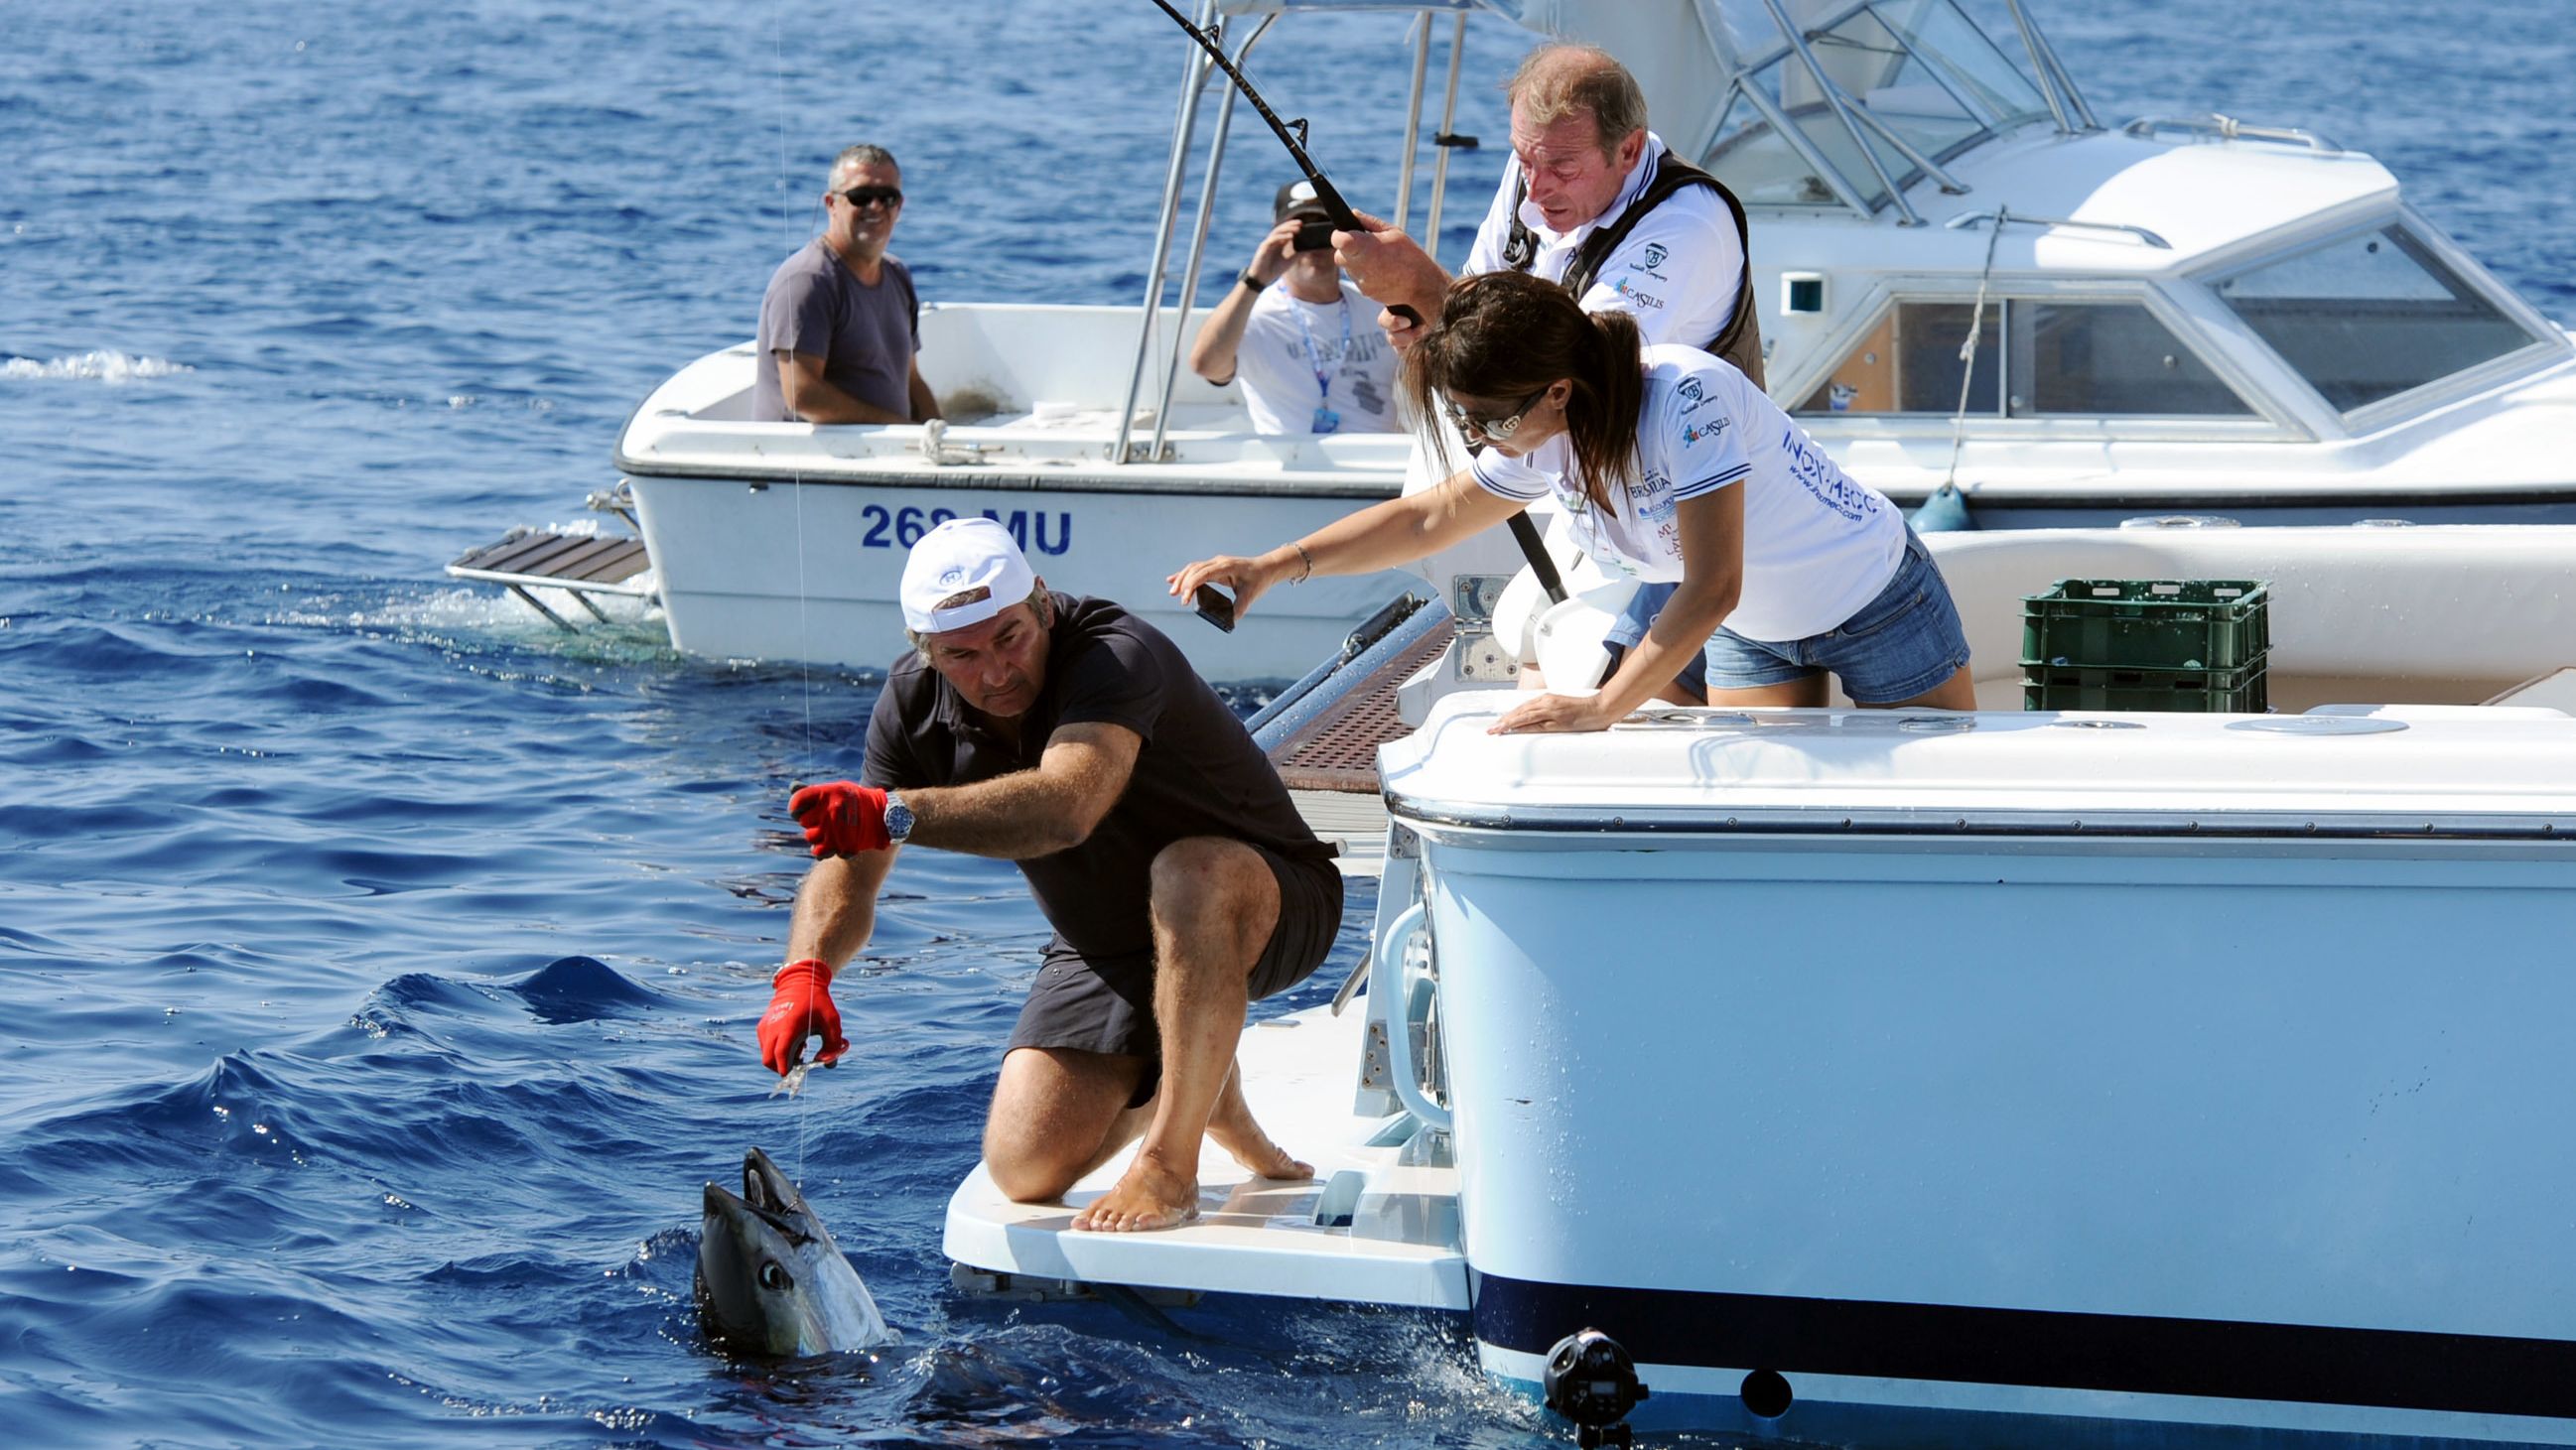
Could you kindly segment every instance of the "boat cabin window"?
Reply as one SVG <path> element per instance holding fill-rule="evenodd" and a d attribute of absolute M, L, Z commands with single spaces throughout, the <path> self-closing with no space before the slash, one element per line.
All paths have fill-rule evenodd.
<path fill-rule="evenodd" d="M 1967 378 L 1966 409 L 1971 416 L 2050 417 L 2085 416 L 2246 417 L 2254 411 L 2141 302 L 2008 297 L 1988 300 L 1971 371 L 1960 355 L 1975 307 L 1962 301 L 1898 301 L 1795 412 L 1801 414 L 1950 414 L 1960 409 L 1963 377 Z"/>
<path fill-rule="evenodd" d="M 2401 225 L 2346 236 L 2241 271 L 2216 282 L 2217 295 L 2338 410 L 2349 412 L 2542 341 L 2506 314 Z"/>
<path fill-rule="evenodd" d="M 2033 84 L 1951 0 L 1872 0 L 1859 4 L 1790 0 L 1789 10 L 1805 23 L 1838 15 L 1830 24 L 1804 31 L 1818 66 L 1851 106 L 1860 131 L 1845 127 L 1806 61 L 1783 46 L 1746 68 L 1731 90 L 1726 110 L 1701 163 L 1750 205 L 1840 205 L 1840 197 L 1814 163 L 1820 159 L 1873 211 L 1890 198 L 1862 151 L 1863 144 L 1900 187 L 1921 173 L 1881 127 L 1916 152 L 1939 161 L 1995 134 L 2048 118 L 2045 103 Z M 1798 133 L 1784 138 L 1773 123 L 1784 118 Z"/>

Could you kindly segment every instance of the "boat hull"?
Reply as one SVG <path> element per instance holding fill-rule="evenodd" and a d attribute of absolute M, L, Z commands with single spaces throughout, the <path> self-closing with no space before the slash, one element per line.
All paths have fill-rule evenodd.
<path fill-rule="evenodd" d="M 985 515 L 1008 524 L 1046 584 L 1064 592 L 1113 599 L 1168 633 L 1206 678 L 1228 681 L 1296 678 L 1338 650 L 1354 624 L 1422 581 L 1399 572 L 1318 580 L 1267 594 L 1227 634 L 1200 619 L 1167 592 L 1165 577 L 1182 564 L 1217 552 L 1262 547 L 1302 536 L 1351 511 L 1353 500 L 1328 495 L 1150 492 L 950 484 L 920 487 L 880 480 L 776 480 L 632 475 L 631 484 L 674 647 L 700 656 L 809 661 L 881 669 L 904 648 L 897 588 L 909 545 L 948 517 Z"/>
<path fill-rule="evenodd" d="M 2576 1188 L 2576 1153 L 2503 1108 L 2576 1094 L 2562 1021 L 2576 994 L 2543 950 L 2462 952 L 2463 942 L 2546 944 L 2576 920 L 2576 864 L 2561 847 L 2429 850 L 2390 843 L 2167 848 L 2121 843 L 1806 844 L 1666 838 L 1620 850 L 1426 827 L 1425 863 L 1477 1340 L 1490 1373 L 1534 1385 L 1549 1345 L 1586 1326 L 1623 1341 L 1655 1393 L 1638 1420 L 1827 1441 L 1877 1417 L 1998 1413 L 2091 1421 L 2113 1438 L 2149 1422 L 2255 1431 L 2576 1444 L 2576 1262 L 2556 1251 Z M 1792 1399 L 1776 1417 L 1746 1409 L 1748 1374 L 1784 1376 Z"/>

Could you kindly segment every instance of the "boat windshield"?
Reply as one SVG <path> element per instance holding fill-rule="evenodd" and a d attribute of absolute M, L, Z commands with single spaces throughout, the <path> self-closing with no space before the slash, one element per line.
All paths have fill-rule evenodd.
<path fill-rule="evenodd" d="M 2138 299 L 2005 295 L 1980 308 L 1956 298 L 1898 299 L 1885 310 L 1826 378 L 1794 411 L 1803 417 L 1878 414 L 1948 414 L 1962 410 L 1971 417 L 2186 418 L 2251 417 L 2254 411 L 2179 335 Z M 1961 356 L 1971 318 L 1982 316 L 1973 372 Z"/>
<path fill-rule="evenodd" d="M 2509 315 L 2400 223 L 2346 235 L 2233 273 L 2215 282 L 2217 295 L 2339 411 L 2350 412 L 2545 341 Z"/>
<path fill-rule="evenodd" d="M 1732 65 L 1726 101 L 1702 163 L 1748 203 L 1789 206 L 1853 205 L 1873 213 L 1928 168 L 1985 140 L 2052 117 L 2042 89 L 1952 0 L 1780 0 L 1806 44 L 1792 45 L 1767 0 L 1720 0 L 1727 34 L 1718 44 Z"/>

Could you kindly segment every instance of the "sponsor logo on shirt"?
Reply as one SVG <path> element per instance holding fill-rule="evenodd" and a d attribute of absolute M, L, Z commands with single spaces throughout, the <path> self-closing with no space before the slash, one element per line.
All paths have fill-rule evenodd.
<path fill-rule="evenodd" d="M 1879 513 L 1880 498 L 1849 480 L 1793 423 L 1781 437 L 1781 449 L 1787 457 L 1791 474 L 1817 501 L 1845 518 L 1854 521 Z"/>
<path fill-rule="evenodd" d="M 1636 290 L 1627 279 L 1623 278 L 1614 284 L 1614 290 L 1623 297 L 1642 306 L 1658 310 L 1665 309 L 1666 303 L 1659 298 Z"/>
<path fill-rule="evenodd" d="M 1731 421 L 1728 417 L 1720 416 L 1701 424 L 1685 424 L 1682 431 L 1682 439 L 1686 445 L 1695 444 L 1703 439 L 1715 437 L 1725 431 Z"/>
<path fill-rule="evenodd" d="M 1655 269 L 1660 268 L 1668 255 L 1667 249 L 1660 244 L 1649 243 L 1643 251 L 1644 270 L 1651 272 Z"/>

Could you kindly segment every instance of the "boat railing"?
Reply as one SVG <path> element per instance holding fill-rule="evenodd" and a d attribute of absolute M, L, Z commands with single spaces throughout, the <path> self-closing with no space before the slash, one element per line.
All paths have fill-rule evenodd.
<path fill-rule="evenodd" d="M 2304 146 L 2322 154 L 2340 154 L 2344 149 L 2334 142 L 2315 133 L 2297 128 L 2250 125 L 2223 114 L 2210 114 L 2183 117 L 2163 116 L 2138 117 L 2122 126 L 2124 134 L 2148 140 L 2167 132 L 2214 136 L 2228 140 L 2242 139 Z"/>
<path fill-rule="evenodd" d="M 2173 245 L 2158 233 L 2139 225 L 2039 216 L 2021 213 L 2007 213 L 2000 209 L 1992 211 L 1967 212 L 1951 218 L 1944 224 L 1946 229 L 1971 229 L 1982 223 L 2023 224 L 2054 228 L 2070 228 L 2127 234 L 2156 249 L 2171 250 Z"/>
<path fill-rule="evenodd" d="M 1107 459 L 1114 464 L 1170 461 L 1166 424 L 1183 357 L 1177 338 L 1167 357 L 1152 437 L 1141 450 L 1133 445 L 1134 418 L 1147 367 L 1157 354 L 1164 291 L 1190 147 L 1195 142 L 1200 97 L 1211 83 L 1221 91 L 1202 182 L 1202 191 L 1188 244 L 1176 314 L 1185 322 L 1195 304 L 1236 95 L 1204 50 L 1193 46 L 1186 68 L 1125 408 Z M 1453 4 L 1425 7 L 1412 28 L 1413 67 L 1396 199 L 1389 210 L 1395 227 L 1407 225 L 1436 9 L 1456 9 Z M 1441 149 L 1434 172 L 1427 249 L 1436 253 L 1441 204 L 1447 182 L 1449 149 L 1475 146 L 1475 139 L 1453 135 L 1458 78 L 1463 56 L 1466 14 L 1457 8 L 1452 33 L 1446 99 L 1435 142 Z M 1280 15 L 1275 11 L 1261 15 L 1229 58 L 1238 70 Z M 1229 39 L 1217 0 L 1200 0 L 1197 23 L 1222 45 Z M 1302 132 L 1303 121 L 1289 123 Z"/>

